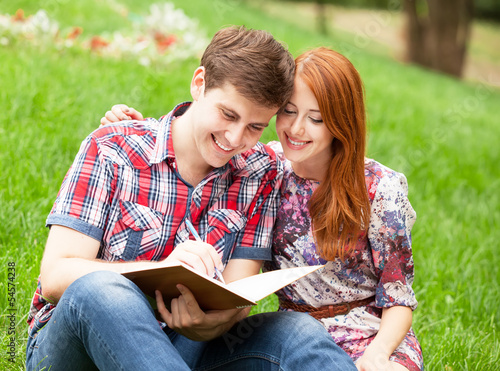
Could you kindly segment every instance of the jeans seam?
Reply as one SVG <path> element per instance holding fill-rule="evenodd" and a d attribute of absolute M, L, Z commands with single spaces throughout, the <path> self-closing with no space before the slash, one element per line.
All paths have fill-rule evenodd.
<path fill-rule="evenodd" d="M 250 358 L 257 358 L 266 360 L 278 366 L 282 370 L 280 362 L 278 358 L 270 356 L 266 354 L 263 354 L 259 352 L 253 353 L 247 353 L 244 355 L 235 356 L 216 363 L 209 366 L 197 367 L 193 368 L 193 371 L 207 371 L 211 370 L 216 369 L 221 366 L 229 364 L 235 361 Z"/>
<path fill-rule="evenodd" d="M 84 313 L 80 314 L 81 321 L 85 323 L 85 325 L 94 335 L 97 339 L 108 356 L 113 362 L 119 370 L 124 370 L 124 368 L 117 362 L 117 358 L 115 356 L 110 350 L 110 349 L 100 336 L 93 330 L 93 326 L 89 326 L 90 322 L 86 317 Z M 72 301 L 68 301 L 68 306 L 69 306 L 74 310 L 78 310 L 76 305 L 74 305 Z M 82 339 L 79 340 L 81 341 L 83 345 L 83 343 Z M 95 364 L 94 360 L 92 359 L 93 363 Z M 75 333 L 79 333 L 76 330 Z M 86 349 L 85 345 L 84 348 Z M 88 355 L 88 350 L 87 353 Z M 89 357 L 90 359 L 90 354 Z"/>

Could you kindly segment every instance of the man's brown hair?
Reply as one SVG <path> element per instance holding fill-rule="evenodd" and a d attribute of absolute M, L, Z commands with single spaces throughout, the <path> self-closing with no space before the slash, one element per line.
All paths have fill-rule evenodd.
<path fill-rule="evenodd" d="M 281 107 L 286 104 L 292 93 L 295 65 L 293 58 L 286 48 L 269 33 L 265 31 L 248 29 L 243 26 L 238 27 L 232 26 L 221 30 L 217 32 L 203 54 L 201 61 L 201 66 L 205 67 L 205 89 L 220 88 L 226 83 L 230 83 L 243 96 L 253 102 L 266 107 Z"/>

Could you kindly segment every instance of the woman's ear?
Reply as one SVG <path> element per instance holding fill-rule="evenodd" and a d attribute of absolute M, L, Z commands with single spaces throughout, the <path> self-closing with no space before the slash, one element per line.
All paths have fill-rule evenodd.
<path fill-rule="evenodd" d="M 197 101 L 202 94 L 204 94 L 205 86 L 205 69 L 202 65 L 195 70 L 191 83 L 190 89 L 192 97 L 194 101 Z"/>

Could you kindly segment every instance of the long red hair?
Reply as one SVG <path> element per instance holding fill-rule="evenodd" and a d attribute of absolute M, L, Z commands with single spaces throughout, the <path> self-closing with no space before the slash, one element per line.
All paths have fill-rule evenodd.
<path fill-rule="evenodd" d="M 366 231 L 369 221 L 370 207 L 364 174 L 364 164 L 366 145 L 366 121 L 363 84 L 358 72 L 346 57 L 330 49 L 321 47 L 309 51 L 296 58 L 296 71 L 310 88 L 317 99 L 323 122 L 334 137 L 332 144 L 333 156 L 325 178 L 313 194 L 309 204 L 309 210 L 312 220 L 312 225 L 318 253 L 327 260 L 333 260 L 338 256 L 342 257 L 356 242 L 359 233 Z"/>

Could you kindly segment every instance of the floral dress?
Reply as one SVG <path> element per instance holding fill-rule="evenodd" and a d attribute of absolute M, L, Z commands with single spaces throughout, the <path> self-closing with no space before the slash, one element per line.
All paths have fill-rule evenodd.
<path fill-rule="evenodd" d="M 414 269 L 411 247 L 411 229 L 417 216 L 407 197 L 407 183 L 404 175 L 396 172 L 371 159 L 365 159 L 365 179 L 371 205 L 370 222 L 367 233 L 360 235 L 353 251 L 342 260 L 326 261 L 317 254 L 311 228 L 311 218 L 306 205 L 320 183 L 301 178 L 294 173 L 290 163 L 284 157 L 280 143 L 269 143 L 285 163 L 285 173 L 281 194 L 281 203 L 273 236 L 273 260 L 265 264 L 265 271 L 298 266 L 326 264 L 325 268 L 309 275 L 277 292 L 278 298 L 298 304 L 307 304 L 317 307 L 355 301 L 375 296 L 375 300 L 368 305 L 355 308 L 346 314 L 320 320 L 337 343 L 356 361 L 373 339 L 379 329 L 382 309 L 398 305 L 416 309 L 417 303 L 412 286 Z M 390 359 L 403 365 L 412 371 L 423 369 L 422 351 L 414 333 L 411 328 L 402 343 L 398 346 Z"/>

